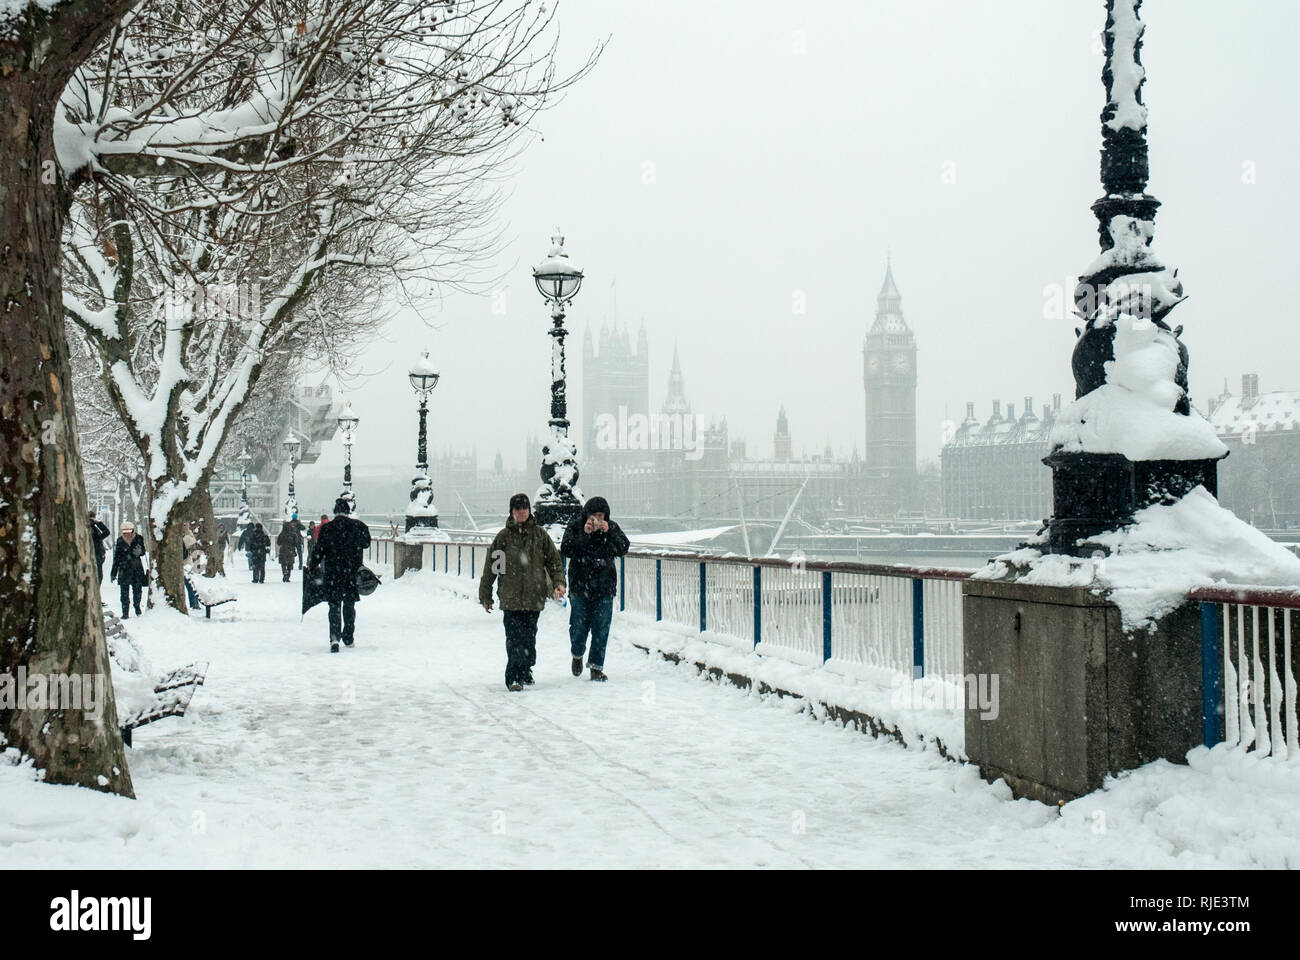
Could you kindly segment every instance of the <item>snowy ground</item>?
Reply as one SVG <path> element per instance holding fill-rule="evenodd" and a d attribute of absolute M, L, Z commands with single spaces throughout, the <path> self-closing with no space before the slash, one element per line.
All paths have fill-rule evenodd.
<path fill-rule="evenodd" d="M 241 598 L 206 621 L 159 609 L 126 622 L 158 672 L 200 658 L 212 664 L 187 716 L 140 729 L 129 757 L 138 800 L 34 783 L 29 769 L 0 764 L 0 861 L 7 867 L 692 867 L 1113 867 L 1300 866 L 1300 765 L 1199 749 L 1188 766 L 1156 763 L 1058 811 L 1010 796 L 1005 784 L 985 785 L 972 768 L 802 716 L 798 704 L 739 691 L 637 651 L 629 640 L 655 627 L 616 617 L 605 686 L 570 677 L 565 610 L 548 609 L 541 620 L 536 687 L 512 695 L 503 688 L 504 646 L 499 613 L 488 616 L 472 601 L 467 581 L 428 572 L 386 583 L 358 606 L 358 647 L 329 655 L 323 606 L 299 620 L 300 574 L 292 584 L 235 582 Z"/>

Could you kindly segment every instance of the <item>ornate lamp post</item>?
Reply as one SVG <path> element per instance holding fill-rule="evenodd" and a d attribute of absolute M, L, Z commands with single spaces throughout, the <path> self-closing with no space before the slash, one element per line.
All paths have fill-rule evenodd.
<path fill-rule="evenodd" d="M 1144 27 L 1138 14 L 1142 0 L 1107 0 L 1104 79 L 1108 102 L 1102 114 L 1101 180 L 1106 194 L 1091 206 L 1099 222 L 1101 254 L 1085 271 L 1075 291 L 1076 312 L 1085 322 L 1072 356 L 1077 400 L 1064 410 L 1052 435 L 1053 452 L 1043 461 L 1053 469 L 1054 513 L 1048 528 L 1048 552 L 1085 556 L 1096 551 L 1087 539 L 1129 523 L 1137 510 L 1157 502 L 1174 502 L 1199 484 L 1217 495 L 1217 461 L 1227 454 L 1207 422 L 1191 408 L 1188 392 L 1188 351 L 1180 339 L 1182 326 L 1171 329 L 1165 318 L 1185 297 L 1176 270 L 1167 269 L 1151 249 L 1158 200 L 1146 193 L 1148 179 L 1147 110 L 1140 95 L 1145 76 L 1140 57 Z"/>
<path fill-rule="evenodd" d="M 353 434 L 359 423 L 359 419 L 354 412 L 349 401 L 337 419 L 338 426 L 343 433 L 343 441 L 345 448 L 345 460 L 343 488 L 340 498 L 348 501 L 351 513 L 356 514 L 356 502 L 352 487 L 351 464 Z"/>
<path fill-rule="evenodd" d="M 241 469 L 241 502 L 237 522 L 237 537 L 248 526 L 251 520 L 251 514 L 248 502 L 248 465 L 253 459 L 246 444 L 237 459 Z"/>
<path fill-rule="evenodd" d="M 284 518 L 288 520 L 293 518 L 298 512 L 298 506 L 295 494 L 295 483 L 296 461 L 300 448 L 300 442 L 291 431 L 283 444 L 283 448 L 289 460 L 290 473 L 287 498 L 284 509 Z"/>
<path fill-rule="evenodd" d="M 433 500 L 432 485 L 428 473 L 427 438 L 426 423 L 429 397 L 439 381 L 440 375 L 433 366 L 426 350 L 420 359 L 413 364 L 408 373 L 410 383 L 419 398 L 419 432 L 416 474 L 412 482 L 409 504 L 407 508 L 405 529 L 408 533 L 417 528 L 436 528 L 438 524 L 438 512 Z"/>
<path fill-rule="evenodd" d="M 540 486 L 535 497 L 534 513 L 537 523 L 544 526 L 567 523 L 581 508 L 581 491 L 577 485 L 579 474 L 575 447 L 568 437 L 564 340 L 567 335 L 564 325 L 565 308 L 577 294 L 584 278 L 583 271 L 571 261 L 564 249 L 564 238 L 557 227 L 547 259 L 533 269 L 533 275 L 537 288 L 551 309 L 552 327 L 549 333 L 552 338 L 551 440 L 543 449 Z"/>

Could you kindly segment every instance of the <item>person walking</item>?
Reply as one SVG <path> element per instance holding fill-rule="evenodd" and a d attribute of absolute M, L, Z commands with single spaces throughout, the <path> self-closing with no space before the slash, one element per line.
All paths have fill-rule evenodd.
<path fill-rule="evenodd" d="M 329 608 L 330 652 L 338 653 L 340 639 L 345 646 L 352 647 L 355 641 L 355 604 L 361 598 L 357 588 L 357 574 L 363 563 L 364 555 L 370 544 L 370 533 L 366 524 L 349 516 L 350 506 L 346 499 L 338 498 L 335 504 L 335 518 L 317 527 L 317 539 L 305 576 L 322 580 Z"/>
<path fill-rule="evenodd" d="M 531 669 L 536 659 L 536 634 L 539 615 L 549 596 L 559 600 L 565 595 L 567 587 L 560 553 L 547 531 L 536 524 L 527 495 L 519 492 L 509 500 L 510 515 L 504 528 L 494 537 L 484 564 L 479 587 L 479 600 L 485 611 L 491 614 L 493 606 L 492 586 L 495 580 L 504 622 L 507 657 L 505 680 L 508 691 L 519 692 L 523 686 L 534 682 Z"/>
<path fill-rule="evenodd" d="M 295 551 L 298 569 L 303 569 L 303 537 L 305 529 L 295 510 L 288 525 L 293 531 L 295 538 Z"/>
<path fill-rule="evenodd" d="M 106 540 L 111 536 L 111 532 L 107 525 L 97 519 L 97 511 L 91 510 L 88 515 L 96 560 L 98 581 L 102 583 L 103 573 L 103 566 L 106 555 Z"/>
<path fill-rule="evenodd" d="M 265 531 L 262 524 L 258 521 L 247 536 L 247 547 L 250 567 L 253 577 L 252 583 L 264 583 L 266 558 L 271 546 L 269 535 Z"/>
<path fill-rule="evenodd" d="M 189 522 L 185 522 L 182 526 L 183 566 L 184 582 L 190 610 L 196 610 L 200 608 L 199 598 L 191 582 L 193 576 L 201 575 L 206 565 L 206 556 L 203 552 Z"/>
<path fill-rule="evenodd" d="M 587 663 L 592 681 L 603 682 L 608 680 L 603 668 L 617 585 L 617 572 L 614 559 L 628 553 L 629 541 L 618 525 L 610 519 L 609 505 L 604 498 L 597 496 L 587 500 L 581 513 L 569 523 L 562 539 L 561 554 L 568 559 L 571 613 L 570 617 L 571 671 L 574 677 L 581 676 L 589 633 L 591 642 Z"/>
<path fill-rule="evenodd" d="M 277 557 L 282 570 L 282 581 L 289 583 L 297 556 L 297 552 L 301 547 L 301 539 L 291 522 L 285 522 L 276 538 Z"/>
<path fill-rule="evenodd" d="M 131 602 L 138 617 L 142 614 L 141 607 L 142 591 L 147 579 L 143 561 L 146 553 L 143 539 L 137 534 L 133 522 L 127 521 L 121 524 L 121 534 L 115 545 L 113 561 L 110 570 L 110 581 L 116 580 L 120 588 L 120 599 L 123 619 L 129 619 Z"/>

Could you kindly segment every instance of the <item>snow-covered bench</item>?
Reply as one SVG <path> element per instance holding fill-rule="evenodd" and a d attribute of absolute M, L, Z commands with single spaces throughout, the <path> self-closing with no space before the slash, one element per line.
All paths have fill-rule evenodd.
<path fill-rule="evenodd" d="M 183 716 L 198 686 L 204 683 L 209 664 L 205 661 L 178 668 L 160 678 L 154 686 L 154 700 L 120 724 L 123 741 L 128 747 L 132 746 L 133 729 L 172 716 Z"/>
<path fill-rule="evenodd" d="M 227 583 L 222 579 L 203 578 L 186 572 L 186 581 L 205 610 L 205 619 L 211 619 L 211 612 L 212 608 L 237 600 L 237 596 Z"/>

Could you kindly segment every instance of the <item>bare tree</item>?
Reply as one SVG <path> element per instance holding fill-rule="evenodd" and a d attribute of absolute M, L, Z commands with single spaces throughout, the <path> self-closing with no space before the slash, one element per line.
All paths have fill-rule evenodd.
<path fill-rule="evenodd" d="M 70 221 L 65 307 L 105 362 L 104 384 L 148 466 L 149 538 L 157 577 L 172 605 L 184 609 L 178 524 L 194 511 L 189 498 L 205 495 L 222 444 L 270 358 L 285 353 L 344 363 L 387 317 L 375 304 L 462 280 L 470 266 L 493 248 L 494 183 L 519 145 L 525 123 L 558 88 L 545 41 L 552 15 L 529 3 L 471 2 L 425 4 L 402 0 L 315 5 L 230 0 L 225 4 L 146 3 L 77 74 L 64 97 L 65 140 L 115 160 L 86 182 Z"/>

